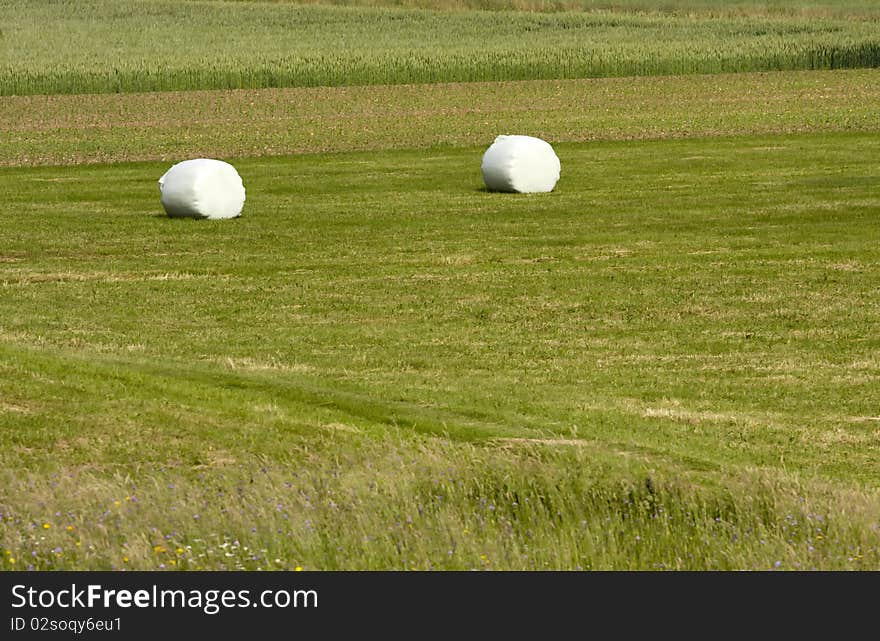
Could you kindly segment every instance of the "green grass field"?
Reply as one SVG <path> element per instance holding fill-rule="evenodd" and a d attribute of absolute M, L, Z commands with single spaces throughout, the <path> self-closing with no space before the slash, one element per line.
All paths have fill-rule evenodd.
<path fill-rule="evenodd" d="M 142 94 L 8 97 L 0 102 L 0 166 L 47 165 L 180 159 L 197 155 L 226 157 L 271 156 L 302 153 L 475 146 L 490 144 L 496 132 L 525 131 L 558 142 L 634 140 L 766 134 L 876 131 L 880 96 L 880 73 L 875 70 L 841 70 L 836 71 L 707 75 L 630 78 L 318 88 L 242 91 L 206 91 Z"/>
<path fill-rule="evenodd" d="M 267 0 L 277 4 L 307 4 L 363 7 L 399 7 L 449 10 L 456 9 L 472 9 L 488 11 L 509 10 L 547 12 L 572 11 L 602 11 L 620 13 L 632 13 L 711 16 L 775 16 L 844 17 L 852 19 L 869 19 L 880 15 L 880 7 L 872 0 L 311 0 L 301 3 L 290 0 Z M 239 2 L 252 3 L 261 0 L 230 0 Z"/>
<path fill-rule="evenodd" d="M 0 95 L 101 93 L 176 90 L 544 79 L 805 69 L 863 68 L 880 66 L 880 22 L 858 12 L 830 16 L 768 15 L 656 14 L 604 11 L 551 13 L 464 10 L 442 11 L 377 7 L 303 6 L 284 3 L 182 2 L 167 0 L 95 0 L 68 2 L 2 0 L 0 7 L 4 19 L 0 44 Z"/>
<path fill-rule="evenodd" d="M 66 540 L 61 558 L 39 558 L 50 567 L 121 567 L 123 555 L 144 568 L 165 558 L 149 549 L 172 531 L 181 550 L 222 534 L 304 567 L 471 567 L 485 554 L 494 567 L 765 567 L 779 559 L 789 567 L 876 567 L 878 560 L 876 521 L 878 360 L 876 281 L 877 135 L 822 135 L 559 145 L 565 178 L 552 197 L 504 196 L 480 191 L 479 149 L 371 153 L 244 160 L 237 163 L 250 192 L 244 218 L 224 224 L 168 220 L 160 212 L 154 183 L 164 164 L 2 170 L 8 208 L 2 238 L 3 467 L 17 472 L 8 478 L 6 546 L 22 558 L 44 536 L 43 521 Z M 619 505 L 647 479 L 660 495 L 647 497 L 675 516 L 662 543 L 634 556 L 614 553 L 625 536 L 651 538 L 654 523 L 619 524 L 596 540 L 580 540 L 577 523 L 622 517 Z M 506 505 L 508 523 L 475 524 L 481 503 L 517 496 L 540 502 L 560 500 L 558 522 L 541 523 L 546 504 L 520 522 Z M 752 503 L 781 500 L 803 526 L 809 513 L 846 531 L 817 551 L 814 530 L 787 533 L 784 515 Z M 687 523 L 700 510 L 721 510 L 726 535 Z M 813 485 L 856 494 L 845 506 L 815 501 Z M 515 556 L 536 526 L 542 546 L 525 560 Z M 395 530 L 393 519 L 415 518 L 421 509 L 430 513 L 413 532 Z M 393 542 L 419 550 L 406 564 L 392 553 Z M 747 531 L 774 531 L 767 551 Z M 302 535 L 315 509 L 325 530 Z M 242 527 L 265 518 L 276 528 L 252 533 Z M 226 503 L 244 484 L 258 496 Z M 262 473 L 268 486 L 253 488 L 242 479 Z M 15 509 L 17 499 L 32 492 L 43 499 Z M 74 539 L 97 547 L 90 553 L 70 548 Z M 446 557 L 450 545 L 467 547 L 464 557 Z M 427 488 L 439 488 L 449 501 L 437 504 Z M 272 512 L 276 494 L 290 521 Z M 318 545 L 329 534 L 341 551 Z M 56 484 L 85 488 L 54 494 Z M 164 487 L 189 487 L 182 496 Z"/>
<path fill-rule="evenodd" d="M 877 242 L 880 207 L 880 72 L 874 69 L 442 84 L 0 97 L 0 556 L 3 569 L 527 569 L 880 569 L 880 255 Z M 199 155 L 230 159 L 242 175 L 248 193 L 243 216 L 231 221 L 169 220 L 162 211 L 156 181 L 172 162 Z M 552 142 L 562 162 L 562 180 L 551 195 L 487 193 L 480 175 L 480 155 L 498 132 L 540 135 Z M 793 2 L 769 12 L 756 3 L 746 16 L 787 20 L 806 11 L 842 15 L 861 4 Z M 616 9 L 626 19 L 658 18 Z M 260 11 L 290 9 L 278 2 Z"/>

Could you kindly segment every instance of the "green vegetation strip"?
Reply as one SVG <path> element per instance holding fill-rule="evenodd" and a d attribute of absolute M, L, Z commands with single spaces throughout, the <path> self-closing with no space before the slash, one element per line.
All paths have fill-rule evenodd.
<path fill-rule="evenodd" d="M 304 0 L 230 0 L 241 2 L 272 2 L 280 4 L 310 4 L 343 6 L 417 8 L 441 10 L 453 10 L 474 9 L 488 11 L 506 11 L 510 10 L 548 12 L 571 11 L 635 12 L 658 14 L 710 16 L 792 16 L 815 17 L 844 17 L 850 19 L 869 19 L 880 15 L 880 8 L 874 0 Z"/>
<path fill-rule="evenodd" d="M 4 17 L 0 39 L 0 95 L 133 92 L 179 90 L 572 78 L 803 69 L 865 68 L 880 65 L 880 23 L 873 19 L 787 15 L 761 16 L 653 15 L 615 12 L 441 11 L 414 9 L 303 6 L 281 3 L 180 2 L 168 0 L 89 0 L 66 2 L 0 0 L 0 14 Z"/>
<path fill-rule="evenodd" d="M 557 144 L 564 174 L 556 192 L 538 197 L 486 193 L 478 176 L 481 147 L 243 159 L 235 161 L 249 191 L 243 218 L 222 222 L 171 220 L 162 215 L 155 182 L 168 163 L 1 169 L 0 185 L 6 208 L 0 238 L 0 340 L 0 539 L 6 568 L 291 568 L 611 568 L 880 568 L 877 502 L 880 388 L 880 263 L 876 240 L 880 138 L 876 132 Z"/>
<path fill-rule="evenodd" d="M 695 486 L 683 475 L 587 447 L 522 445 L 491 449 L 390 432 L 380 439 L 329 428 L 305 441 L 284 441 L 291 454 L 283 463 L 217 455 L 211 463 L 191 471 L 169 466 L 133 474 L 100 474 L 85 468 L 45 476 L 0 471 L 0 561 L 5 569 L 278 570 L 339 570 L 758 569 L 878 569 L 877 492 L 836 490 L 820 484 L 791 483 L 770 475 L 746 472 L 715 487 Z"/>
<path fill-rule="evenodd" d="M 157 159 L 175 161 L 195 156 L 232 157 L 357 150 L 487 145 L 498 133 L 524 133 L 543 137 L 552 142 L 670 138 L 721 135 L 834 131 L 877 131 L 880 111 L 880 70 L 855 70 L 830 72 L 788 72 L 699 76 L 330 88 L 105 95 L 16 97 L 0 100 L 0 165 L 47 165 Z"/>

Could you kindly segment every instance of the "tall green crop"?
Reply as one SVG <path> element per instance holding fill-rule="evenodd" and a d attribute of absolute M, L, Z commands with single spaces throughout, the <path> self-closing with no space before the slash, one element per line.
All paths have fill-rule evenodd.
<path fill-rule="evenodd" d="M 829 18 L 644 15 L 632 13 L 561 13 L 449 11 L 241 3 L 110 0 L 59 3 L 0 1 L 0 12 L 4 17 L 0 54 L 0 95 L 55 93 L 90 93 L 301 86 L 323 86 L 731 72 L 742 71 L 876 67 L 880 62 L 880 22 Z"/>

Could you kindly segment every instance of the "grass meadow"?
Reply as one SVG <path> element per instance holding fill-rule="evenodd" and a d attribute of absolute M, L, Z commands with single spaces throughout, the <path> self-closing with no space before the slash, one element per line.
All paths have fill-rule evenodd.
<path fill-rule="evenodd" d="M 468 9 L 487 11 L 531 11 L 549 13 L 564 11 L 635 13 L 658 15 L 708 16 L 790 16 L 819 17 L 845 17 L 851 19 L 872 19 L 880 15 L 880 8 L 871 0 L 311 0 L 301 3 L 290 0 L 267 0 L 277 4 L 306 4 L 363 7 L 386 7 L 439 9 L 443 10 Z M 261 0 L 230 0 L 247 3 Z"/>
<path fill-rule="evenodd" d="M 549 199 L 482 192 L 478 149 L 312 155 L 237 161 L 250 193 L 243 218 L 222 225 L 164 218 L 154 191 L 163 163 L 4 169 L 0 177 L 7 199 L 2 278 L 3 459 L 7 470 L 3 541 L 17 562 L 52 567 L 155 567 L 168 561 L 166 535 L 200 567 L 264 567 L 277 557 L 285 567 L 480 567 L 481 554 L 491 567 L 773 567 L 874 567 L 878 563 L 876 498 L 878 441 L 876 254 L 876 134 L 802 135 L 559 145 L 565 180 Z M 237 541 L 262 558 L 225 557 L 216 546 Z M 843 502 L 815 498 L 847 492 Z"/>
<path fill-rule="evenodd" d="M 880 206 L 880 73 L 873 69 L 836 70 L 230 90 L 141 93 L 66 93 L 80 78 L 73 69 L 51 95 L 16 95 L 0 72 L 0 525 L 0 562 L 4 570 L 348 570 L 712 570 L 880 570 L 880 256 L 877 243 Z M 242 218 L 225 221 L 172 220 L 163 213 L 156 181 L 171 163 L 200 154 L 230 160 L 242 175 L 248 194 Z M 859 3 L 753 4 L 740 15 L 713 2 L 657 4 L 636 0 L 594 13 L 532 3 L 522 9 L 566 9 L 566 13 L 516 12 L 517 19 L 678 20 L 798 20 L 806 15 L 877 28 Z M 552 142 L 562 162 L 562 179 L 550 195 L 487 193 L 480 174 L 480 155 L 499 132 L 538 135 Z M 346 7 L 292 7 L 285 3 L 180 3 L 181 11 L 341 11 Z M 498 11 L 404 11 L 383 7 L 383 15 L 430 20 L 497 19 Z M 50 5 L 5 2 L 19 17 Z M 127 19 L 121 11 L 87 27 L 100 31 Z M 136 58 L 137 45 L 119 44 L 121 61 Z M 18 38 L 4 25 L 1 43 Z"/>
<path fill-rule="evenodd" d="M 0 102 L 0 166 L 56 165 L 178 159 L 194 155 L 244 157 L 374 150 L 489 146 L 497 131 L 526 131 L 556 142 L 614 141 L 795 133 L 865 132 L 876 129 L 880 87 L 876 70 L 839 70 L 597 79 L 253 90 L 9 97 Z"/>

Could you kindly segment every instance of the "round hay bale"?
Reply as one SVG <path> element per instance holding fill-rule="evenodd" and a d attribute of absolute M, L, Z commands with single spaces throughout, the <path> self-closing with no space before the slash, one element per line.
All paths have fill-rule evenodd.
<path fill-rule="evenodd" d="M 559 159 L 550 144 L 538 138 L 521 135 L 499 135 L 483 155 L 481 168 L 486 187 L 491 191 L 527 193 L 538 193 L 551 192 L 559 179 L 561 166 Z"/>
<path fill-rule="evenodd" d="M 161 194 L 161 202 L 168 216 L 216 219 L 234 218 L 240 215 L 245 201 L 245 190 L 241 178 L 235 168 L 228 163 L 213 159 L 199 158 L 184 161 L 173 165 L 158 181 Z"/>

